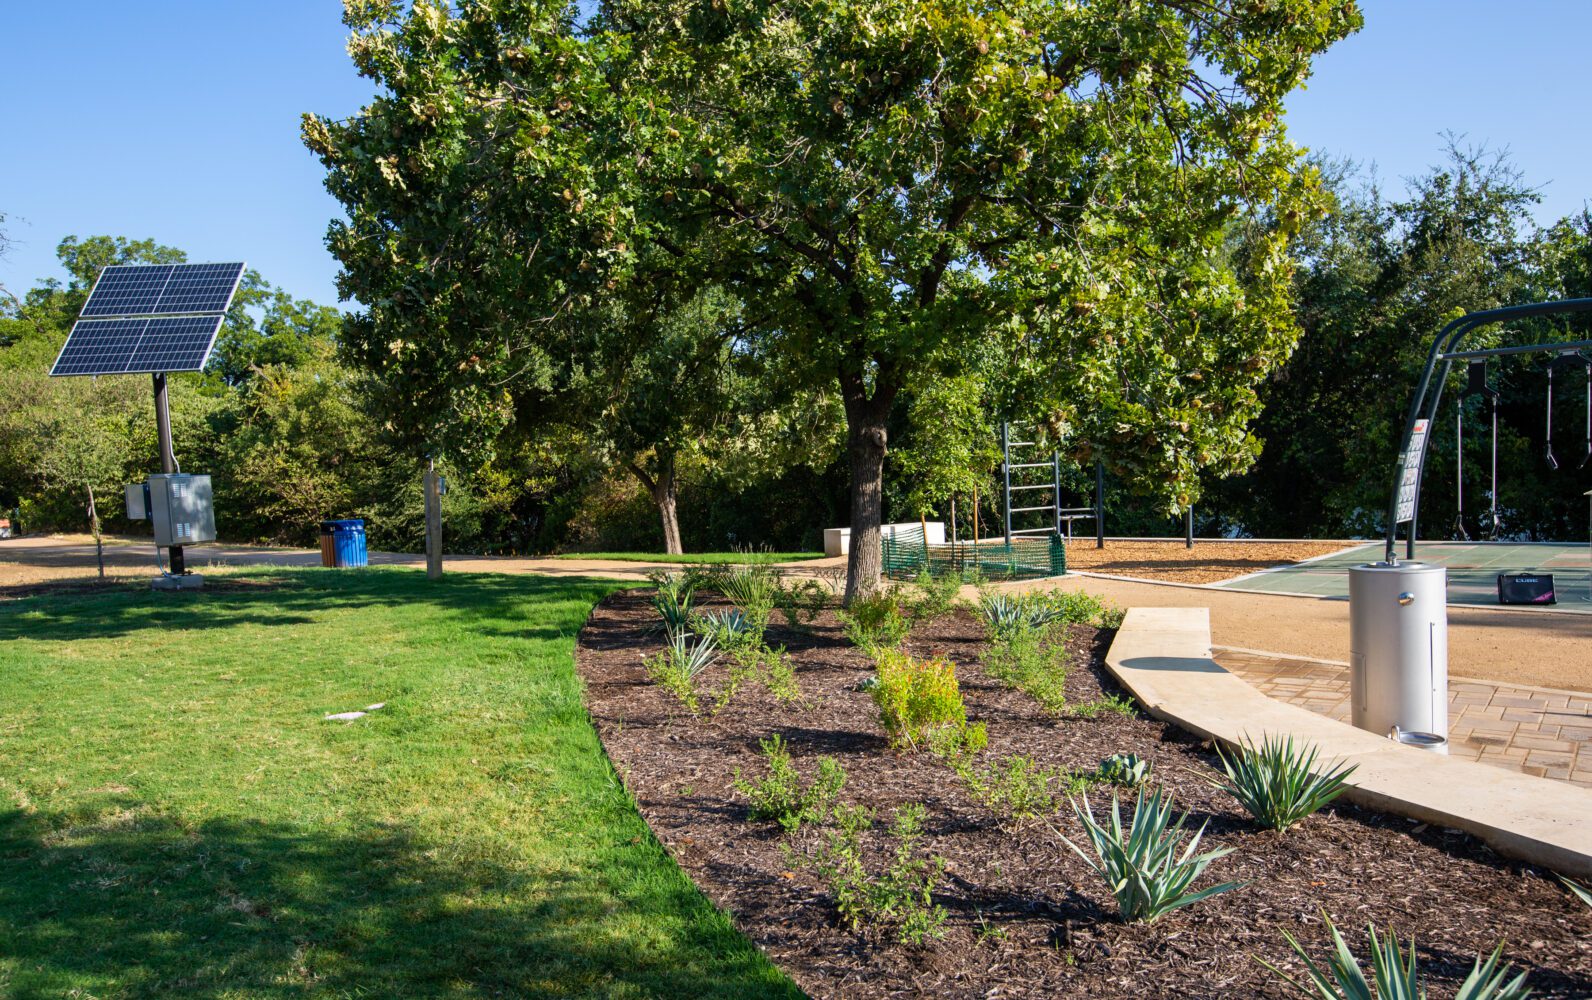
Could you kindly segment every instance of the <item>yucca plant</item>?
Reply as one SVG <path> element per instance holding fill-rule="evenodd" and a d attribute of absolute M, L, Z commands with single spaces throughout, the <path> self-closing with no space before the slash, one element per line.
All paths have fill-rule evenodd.
<path fill-rule="evenodd" d="M 1289 737 L 1264 737 L 1258 746 L 1246 738 L 1232 759 L 1218 747 L 1218 755 L 1228 781 L 1212 783 L 1217 787 L 1232 794 L 1262 825 L 1283 832 L 1341 795 L 1346 781 L 1359 765 L 1339 766 L 1329 770 L 1317 769 L 1319 749 L 1312 744 L 1297 744 Z"/>
<path fill-rule="evenodd" d="M 715 575 L 714 586 L 740 610 L 759 631 L 766 626 L 774 606 L 780 580 L 778 572 L 762 562 L 727 565 Z"/>
<path fill-rule="evenodd" d="M 1138 791 L 1131 824 L 1124 830 L 1120 813 L 1120 800 L 1113 794 L 1109 826 L 1096 821 L 1086 793 L 1071 805 L 1093 848 L 1093 857 L 1064 836 L 1060 838 L 1105 880 L 1118 904 L 1123 922 L 1152 921 L 1164 914 L 1240 886 L 1239 882 L 1226 882 L 1200 890 L 1190 888 L 1212 862 L 1234 851 L 1229 847 L 1196 854 L 1205 829 L 1203 825 L 1182 850 L 1187 812 L 1172 820 L 1173 800 L 1159 788 Z"/>
<path fill-rule="evenodd" d="M 1283 935 L 1293 950 L 1305 963 L 1307 983 L 1298 981 L 1262 959 L 1256 960 L 1307 996 L 1322 1000 L 1426 1000 L 1427 994 L 1420 976 L 1414 944 L 1406 952 L 1392 932 L 1381 938 L 1374 924 L 1368 925 L 1372 967 L 1369 981 L 1342 935 L 1329 919 L 1323 915 L 1334 942 L 1334 953 L 1323 970 L 1296 939 L 1284 930 Z M 1501 962 L 1502 943 L 1484 961 L 1479 955 L 1470 973 L 1454 995 L 1455 1000 L 1525 1000 L 1532 992 L 1525 987 L 1526 973 L 1520 973 L 1510 980 L 1511 966 Z"/>
<path fill-rule="evenodd" d="M 671 642 L 688 631 L 693 611 L 693 593 L 691 589 L 667 588 L 660 587 L 652 598 L 652 603 L 661 620 L 660 625 Z"/>
<path fill-rule="evenodd" d="M 694 714 L 698 706 L 696 678 L 720 657 L 712 636 L 702 636 L 693 643 L 690 631 L 681 630 L 670 637 L 669 642 L 662 651 L 643 660 L 645 668 L 654 680 L 672 693 Z"/>
<path fill-rule="evenodd" d="M 1561 880 L 1572 893 L 1588 906 L 1592 906 L 1592 890 L 1571 880 L 1562 878 Z"/>

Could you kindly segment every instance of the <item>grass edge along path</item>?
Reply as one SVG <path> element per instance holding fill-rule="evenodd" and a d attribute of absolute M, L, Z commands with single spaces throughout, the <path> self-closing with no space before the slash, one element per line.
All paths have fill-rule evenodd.
<path fill-rule="evenodd" d="M 796 990 L 688 880 L 653 837 L 610 766 L 587 716 L 573 665 L 574 638 L 596 601 L 620 584 L 595 580 L 452 573 L 437 585 L 408 568 L 352 571 L 267 569 L 212 575 L 200 594 L 156 594 L 141 585 L 83 594 L 51 594 L 0 603 L 0 997 L 70 996 L 117 998 L 187 995 L 227 997 L 796 997 Z M 323 715 L 386 703 L 353 723 L 325 721 Z"/>

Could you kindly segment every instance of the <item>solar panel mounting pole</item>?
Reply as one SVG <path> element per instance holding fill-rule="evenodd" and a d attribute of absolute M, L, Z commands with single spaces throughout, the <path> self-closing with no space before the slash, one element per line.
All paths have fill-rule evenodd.
<path fill-rule="evenodd" d="M 162 473 L 169 475 L 177 472 L 170 425 L 167 378 L 165 373 L 157 372 L 152 374 L 157 435 Z M 186 572 L 182 545 L 169 546 L 169 571 L 171 575 L 180 576 Z"/>

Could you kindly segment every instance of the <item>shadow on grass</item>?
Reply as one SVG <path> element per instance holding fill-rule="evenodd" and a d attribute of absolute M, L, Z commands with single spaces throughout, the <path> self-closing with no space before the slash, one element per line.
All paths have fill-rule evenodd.
<path fill-rule="evenodd" d="M 0 641 L 19 639 L 65 640 L 116 638 L 144 629 L 207 630 L 244 625 L 307 625 L 328 611 L 425 606 L 456 618 L 481 636 L 552 639 L 561 636 L 557 629 L 516 626 L 526 618 L 515 605 L 548 600 L 598 600 L 616 584 L 587 578 L 453 573 L 434 583 L 415 570 L 369 568 L 362 571 L 276 568 L 232 572 L 211 577 L 204 590 L 193 592 L 154 592 L 143 583 L 57 591 L 0 603 Z"/>
<path fill-rule="evenodd" d="M 119 996 L 217 995 L 261 997 L 337 996 L 724 997 L 797 995 L 721 917 L 709 909 L 684 878 L 644 877 L 616 886 L 614 874 L 529 871 L 415 839 L 403 828 L 376 826 L 356 837 L 264 822 L 210 821 L 195 826 L 177 823 L 138 804 L 102 798 L 92 816 L 13 811 L 0 814 L 0 983 L 15 997 L 113 994 Z"/>

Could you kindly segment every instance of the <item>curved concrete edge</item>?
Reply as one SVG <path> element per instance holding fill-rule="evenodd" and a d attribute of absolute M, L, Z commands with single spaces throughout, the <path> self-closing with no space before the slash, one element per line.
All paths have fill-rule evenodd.
<path fill-rule="evenodd" d="M 1317 745 L 1324 760 L 1338 759 L 1360 765 L 1348 782 L 1345 797 L 1368 807 L 1471 833 L 1501 854 L 1574 877 L 1592 877 L 1592 789 L 1405 747 L 1351 726 L 1272 699 L 1217 664 L 1212 658 L 1208 608 L 1131 608 L 1105 659 L 1109 670 L 1152 715 L 1206 738 L 1234 746 L 1243 737 L 1259 738 L 1264 734 L 1289 734 Z"/>

